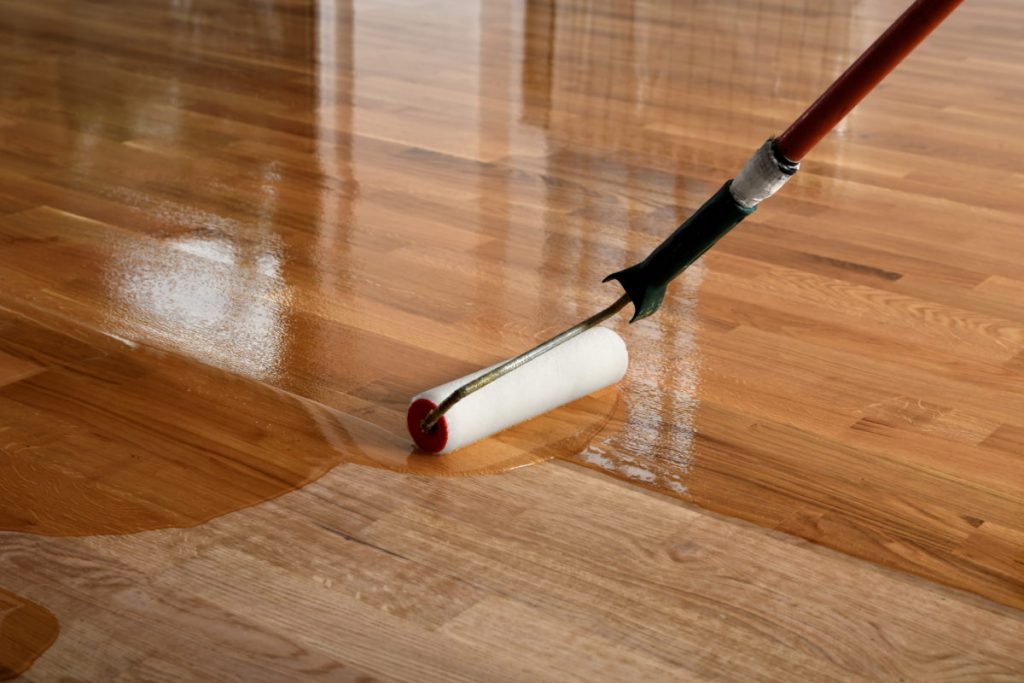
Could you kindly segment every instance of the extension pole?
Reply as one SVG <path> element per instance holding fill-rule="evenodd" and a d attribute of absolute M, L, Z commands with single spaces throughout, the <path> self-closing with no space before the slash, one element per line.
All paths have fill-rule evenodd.
<path fill-rule="evenodd" d="M 916 0 L 831 86 L 800 115 L 776 141 L 776 150 L 791 162 L 798 162 L 830 131 L 960 4 L 963 0 Z"/>

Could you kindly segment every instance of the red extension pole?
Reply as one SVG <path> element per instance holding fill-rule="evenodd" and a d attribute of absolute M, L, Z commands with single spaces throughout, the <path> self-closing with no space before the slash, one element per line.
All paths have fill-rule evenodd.
<path fill-rule="evenodd" d="M 776 150 L 790 160 L 797 163 L 936 27 L 959 5 L 962 0 L 917 0 L 777 139 Z"/>

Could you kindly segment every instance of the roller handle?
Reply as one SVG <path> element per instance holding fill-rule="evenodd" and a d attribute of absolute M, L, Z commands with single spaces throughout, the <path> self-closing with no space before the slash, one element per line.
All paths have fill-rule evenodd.
<path fill-rule="evenodd" d="M 916 0 L 830 87 L 773 142 L 772 151 L 782 175 L 795 173 L 796 164 L 937 26 L 959 5 L 962 0 Z M 737 224 L 756 209 L 756 201 L 751 206 L 743 192 L 736 192 L 745 203 L 740 204 L 730 191 L 730 180 L 646 258 L 634 266 L 607 276 L 603 281 L 618 280 L 635 306 L 632 322 L 650 316 L 659 309 L 669 282 L 673 279 Z M 757 202 L 775 192 L 782 182 L 757 197 Z"/>

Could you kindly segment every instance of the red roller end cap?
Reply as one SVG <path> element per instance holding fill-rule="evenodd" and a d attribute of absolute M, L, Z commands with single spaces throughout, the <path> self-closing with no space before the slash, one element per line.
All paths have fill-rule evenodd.
<path fill-rule="evenodd" d="M 437 405 L 424 397 L 413 402 L 410 406 L 407 413 L 407 428 L 417 446 L 422 450 L 433 453 L 438 453 L 445 447 L 448 437 L 447 423 L 443 416 L 430 431 L 424 431 L 421 426 L 421 422 Z"/>

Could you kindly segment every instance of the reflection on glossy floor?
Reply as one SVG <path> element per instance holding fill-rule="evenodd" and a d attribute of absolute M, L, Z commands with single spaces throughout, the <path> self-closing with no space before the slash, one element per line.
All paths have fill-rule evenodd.
<path fill-rule="evenodd" d="M 411 394 L 518 351 L 619 296 L 601 277 L 642 256 L 740 165 L 766 135 L 778 131 L 900 11 L 888 2 L 837 0 L 808 9 L 806 3 L 500 2 L 270 2 L 0 3 L 0 528 L 0 585 L 43 604 L 61 620 L 62 634 L 27 677 L 270 679 L 292 675 L 413 680 L 674 680 L 681 676 L 784 679 L 1014 677 L 1024 665 L 1024 296 L 1022 71 L 1015 47 L 1024 15 L 1010 0 L 970 2 L 806 160 L 802 173 L 675 284 L 663 312 L 635 326 L 616 322 L 633 355 L 626 383 L 443 460 L 411 453 L 400 420 Z M 414 477 L 503 471 L 555 457 L 601 472 L 555 462 L 484 477 Z"/>

